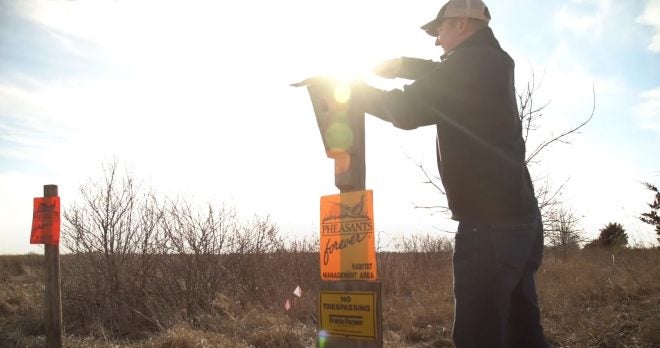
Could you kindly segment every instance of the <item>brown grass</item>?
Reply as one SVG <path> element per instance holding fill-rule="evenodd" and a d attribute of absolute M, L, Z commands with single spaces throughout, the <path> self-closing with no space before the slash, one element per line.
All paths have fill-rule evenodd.
<path fill-rule="evenodd" d="M 566 347 L 660 347 L 660 249 L 634 250 L 621 249 L 615 250 L 590 249 L 574 253 L 567 261 L 546 258 L 545 264 L 538 276 L 540 301 L 543 307 L 544 323 L 547 334 Z"/>
<path fill-rule="evenodd" d="M 65 323 L 65 346 L 73 347 L 309 347 L 314 345 L 316 328 L 318 280 L 318 254 L 306 252 L 281 252 L 248 256 L 254 259 L 243 259 L 228 283 L 206 304 L 191 313 L 184 304 L 170 304 L 171 320 L 154 327 L 133 324 L 133 332 L 121 334 L 104 326 L 103 312 L 97 312 L 98 318 L 82 323 L 71 308 L 77 308 L 76 300 L 68 290 L 85 288 L 78 286 L 64 289 Z M 660 249 L 613 250 L 592 249 L 573 252 L 564 259 L 548 254 L 538 275 L 538 285 L 544 325 L 548 337 L 562 347 L 660 347 Z M 453 347 L 450 337 L 453 309 L 450 252 L 445 250 L 423 252 L 379 253 L 379 270 L 382 281 L 384 338 L 386 347 Z M 44 343 L 42 316 L 43 286 L 42 257 L 34 255 L 0 256 L 0 347 L 42 347 Z M 293 310 L 286 312 L 283 307 L 284 301 L 294 297 L 291 293 L 297 284 L 303 288 L 303 297 L 295 301 Z M 70 267 L 71 257 L 63 256 L 63 268 Z M 65 286 L 76 285 L 64 280 Z"/>

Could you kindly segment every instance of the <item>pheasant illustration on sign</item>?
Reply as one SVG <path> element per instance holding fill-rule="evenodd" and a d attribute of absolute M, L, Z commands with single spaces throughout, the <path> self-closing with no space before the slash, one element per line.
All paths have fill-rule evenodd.
<path fill-rule="evenodd" d="M 362 194 L 359 201 L 355 204 L 352 205 L 348 203 L 340 201 L 328 201 L 332 204 L 340 208 L 339 216 L 329 216 L 325 218 L 326 221 L 334 219 L 353 218 L 369 218 L 369 216 L 364 214 L 365 202 L 365 196 L 366 195 Z"/>

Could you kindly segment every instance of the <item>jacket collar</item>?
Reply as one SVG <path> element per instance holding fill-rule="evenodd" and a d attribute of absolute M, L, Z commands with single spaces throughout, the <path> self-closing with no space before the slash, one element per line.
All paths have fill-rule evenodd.
<path fill-rule="evenodd" d="M 501 50 L 501 47 L 496 39 L 492 30 L 490 27 L 486 27 L 479 30 L 472 35 L 466 39 L 453 50 L 441 56 L 441 60 L 445 59 L 453 52 L 461 49 L 466 47 L 477 46 L 482 46 L 482 45 L 494 47 Z"/>

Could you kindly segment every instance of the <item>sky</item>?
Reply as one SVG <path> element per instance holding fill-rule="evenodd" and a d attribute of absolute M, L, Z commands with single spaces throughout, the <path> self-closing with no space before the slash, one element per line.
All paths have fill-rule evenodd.
<path fill-rule="evenodd" d="M 410 81 L 378 79 L 368 71 L 384 59 L 402 56 L 436 59 L 443 53 L 419 27 L 434 17 L 444 1 L 345 0 L 235 1 L 176 1 L 116 0 L 74 1 L 0 0 L 0 254 L 41 252 L 42 246 L 29 244 L 33 197 L 42 196 L 44 184 L 58 184 L 63 209 L 80 198 L 78 188 L 90 179 L 100 179 L 102 163 L 115 159 L 157 192 L 173 196 L 183 196 L 195 202 L 231 205 L 245 217 L 268 215 L 289 238 L 313 238 L 319 235 L 319 197 L 336 193 L 332 160 L 326 157 L 307 92 L 290 84 L 321 73 L 357 77 L 384 89 L 399 88 Z M 641 182 L 660 184 L 660 17 L 660 0 L 560 0 L 556 1 L 490 0 L 491 26 L 503 47 L 516 61 L 516 80 L 519 91 L 532 80 L 539 86 L 534 96 L 536 106 L 548 103 L 534 140 L 555 135 L 587 118 L 594 108 L 594 117 L 569 143 L 552 146 L 529 170 L 539 183 L 547 178 L 554 187 L 565 184 L 560 200 L 581 218 L 580 227 L 587 238 L 594 238 L 609 221 L 622 223 L 631 241 L 651 245 L 655 240 L 653 229 L 637 220 L 653 197 Z M 379 247 L 392 247 L 400 236 L 427 234 L 451 238 L 456 225 L 447 215 L 415 206 L 444 204 L 444 197 L 428 184 L 418 164 L 436 176 L 434 127 L 403 131 L 368 115 L 366 121 L 366 187 L 374 191 L 374 215 Z"/>

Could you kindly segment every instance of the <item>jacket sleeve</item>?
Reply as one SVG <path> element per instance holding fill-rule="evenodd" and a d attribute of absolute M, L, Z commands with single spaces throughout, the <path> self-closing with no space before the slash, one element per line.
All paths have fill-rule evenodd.
<path fill-rule="evenodd" d="M 460 52 L 455 52 L 447 57 L 444 61 L 434 64 L 434 69 L 420 76 L 411 84 L 406 86 L 401 90 L 397 89 L 389 91 L 385 91 L 369 86 L 363 86 L 362 98 L 366 112 L 391 123 L 395 126 L 402 129 L 411 129 L 441 123 L 449 120 L 448 115 L 455 115 L 457 110 L 461 110 L 461 105 L 469 104 L 470 87 L 473 77 L 463 61 L 465 57 L 461 57 Z"/>
<path fill-rule="evenodd" d="M 411 80 L 415 80 L 431 71 L 436 68 L 439 63 L 431 60 L 426 60 L 417 58 L 407 57 L 401 57 L 402 62 L 401 69 L 398 73 L 398 77 Z"/>

